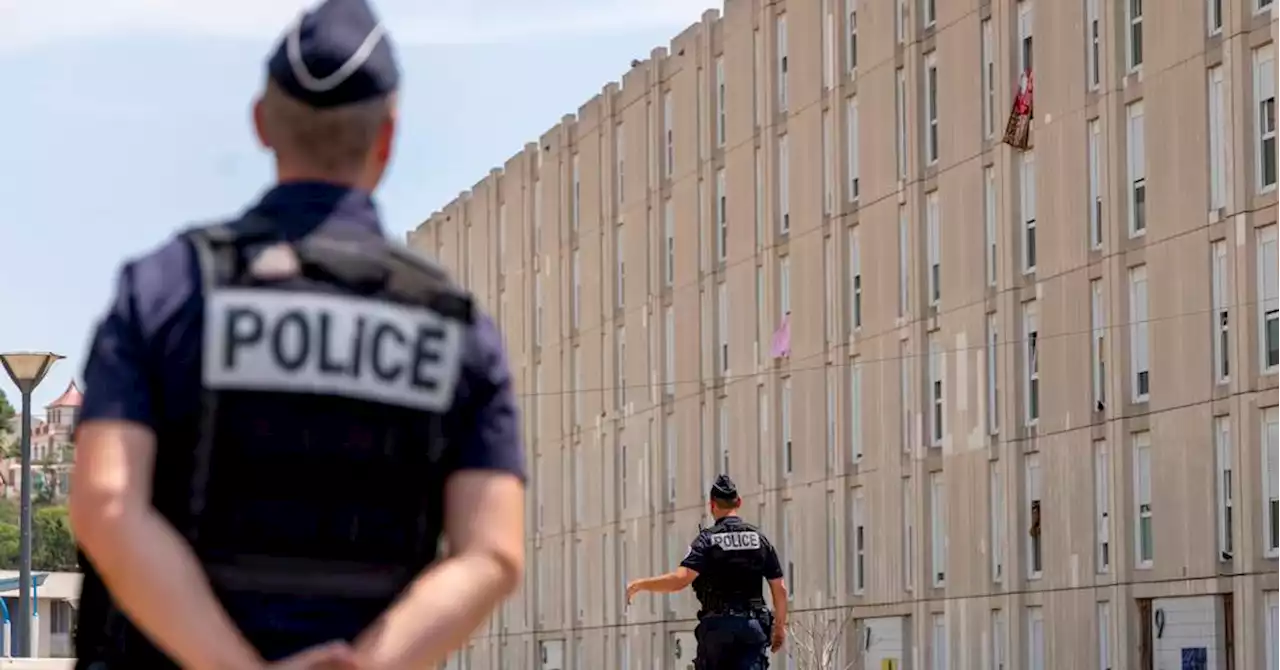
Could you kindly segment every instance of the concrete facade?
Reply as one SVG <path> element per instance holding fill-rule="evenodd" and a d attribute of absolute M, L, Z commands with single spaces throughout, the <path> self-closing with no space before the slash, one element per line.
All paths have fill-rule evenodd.
<path fill-rule="evenodd" d="M 1150 668 L 1202 647 L 1208 668 L 1253 668 L 1275 657 L 1277 508 L 1276 241 L 1275 139 L 1275 6 L 1265 0 L 1053 0 L 730 0 L 648 57 L 410 233 L 408 244 L 447 263 L 505 330 L 522 407 L 529 464 L 528 571 L 524 587 L 449 666 L 459 668 L 691 668 L 696 603 L 690 593 L 622 602 L 626 580 L 672 569 L 697 531 L 710 479 L 727 469 L 745 495 L 744 516 L 759 522 L 783 552 L 798 617 L 856 617 L 842 648 L 847 661 L 866 670 Z M 1026 151 L 1000 142 L 1020 80 L 1034 72 L 1034 122 Z M 790 354 L 772 357 L 773 335 L 789 312 Z"/>

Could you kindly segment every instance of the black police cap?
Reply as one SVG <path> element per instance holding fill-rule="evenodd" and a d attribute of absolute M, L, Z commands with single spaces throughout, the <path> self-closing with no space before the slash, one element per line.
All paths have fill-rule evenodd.
<path fill-rule="evenodd" d="M 317 7 L 301 15 L 286 31 L 267 66 L 268 76 L 290 96 L 313 108 L 332 108 L 382 97 L 397 89 L 399 82 L 399 73 L 389 35 L 365 0 L 326 0 Z"/>
<path fill-rule="evenodd" d="M 737 500 L 739 496 L 736 486 L 732 480 L 728 475 L 721 474 L 715 480 L 710 490 L 710 498 L 728 502 L 733 502 Z"/>

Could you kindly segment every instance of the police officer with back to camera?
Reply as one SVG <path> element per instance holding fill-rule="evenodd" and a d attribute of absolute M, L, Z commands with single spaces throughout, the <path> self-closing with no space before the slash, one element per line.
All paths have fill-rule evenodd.
<path fill-rule="evenodd" d="M 89 347 L 70 512 L 86 566 L 76 644 L 79 668 L 111 669 L 428 668 L 459 646 L 517 586 L 523 567 L 523 458 L 509 370 L 496 326 L 442 269 L 385 239 L 371 195 L 389 162 L 396 123 L 397 68 L 387 32 L 363 0 L 329 0 L 294 22 L 268 62 L 265 89 L 252 110 L 258 138 L 274 155 L 278 183 L 242 215 L 224 223 L 192 228 L 121 270 L 115 296 Z M 449 555 L 436 556 L 443 537 Z"/>
<path fill-rule="evenodd" d="M 787 592 L 783 572 L 775 549 L 759 528 L 741 519 L 738 514 L 742 501 L 732 480 L 726 475 L 719 475 L 710 491 L 709 509 L 716 523 L 700 531 L 677 570 L 666 575 L 636 580 L 626 586 L 628 605 L 637 592 L 674 593 L 692 584 L 701 605 L 696 629 L 697 653 L 694 665 L 699 670 L 763 670 L 768 667 L 766 648 L 776 653 L 785 641 L 787 610 Z M 761 580 L 767 580 L 775 612 L 767 610 L 762 595 Z"/>

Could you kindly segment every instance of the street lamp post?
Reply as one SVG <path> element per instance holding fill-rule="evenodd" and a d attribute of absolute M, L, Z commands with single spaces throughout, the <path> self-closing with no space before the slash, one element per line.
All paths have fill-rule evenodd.
<path fill-rule="evenodd" d="M 31 634 L 32 544 L 31 481 L 32 458 L 31 449 L 31 394 L 44 378 L 54 363 L 64 357 L 48 352 L 13 352 L 0 354 L 0 361 L 14 384 L 20 392 L 22 404 L 20 450 L 21 466 L 20 505 L 20 543 L 19 610 L 15 621 L 17 630 L 16 657 L 31 657 Z"/>

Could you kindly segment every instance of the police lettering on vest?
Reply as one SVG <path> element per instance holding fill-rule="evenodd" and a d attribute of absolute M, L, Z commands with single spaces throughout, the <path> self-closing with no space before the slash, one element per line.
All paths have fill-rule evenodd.
<path fill-rule="evenodd" d="M 213 290 L 205 299 L 203 380 L 207 388 L 328 394 L 438 412 L 450 409 L 460 371 L 463 324 L 429 309 L 343 295 L 235 288 Z"/>
<path fill-rule="evenodd" d="M 711 543 L 725 551 L 756 550 L 761 549 L 761 542 L 759 534 L 753 531 L 742 531 L 738 532 L 721 533 L 711 535 Z"/>

